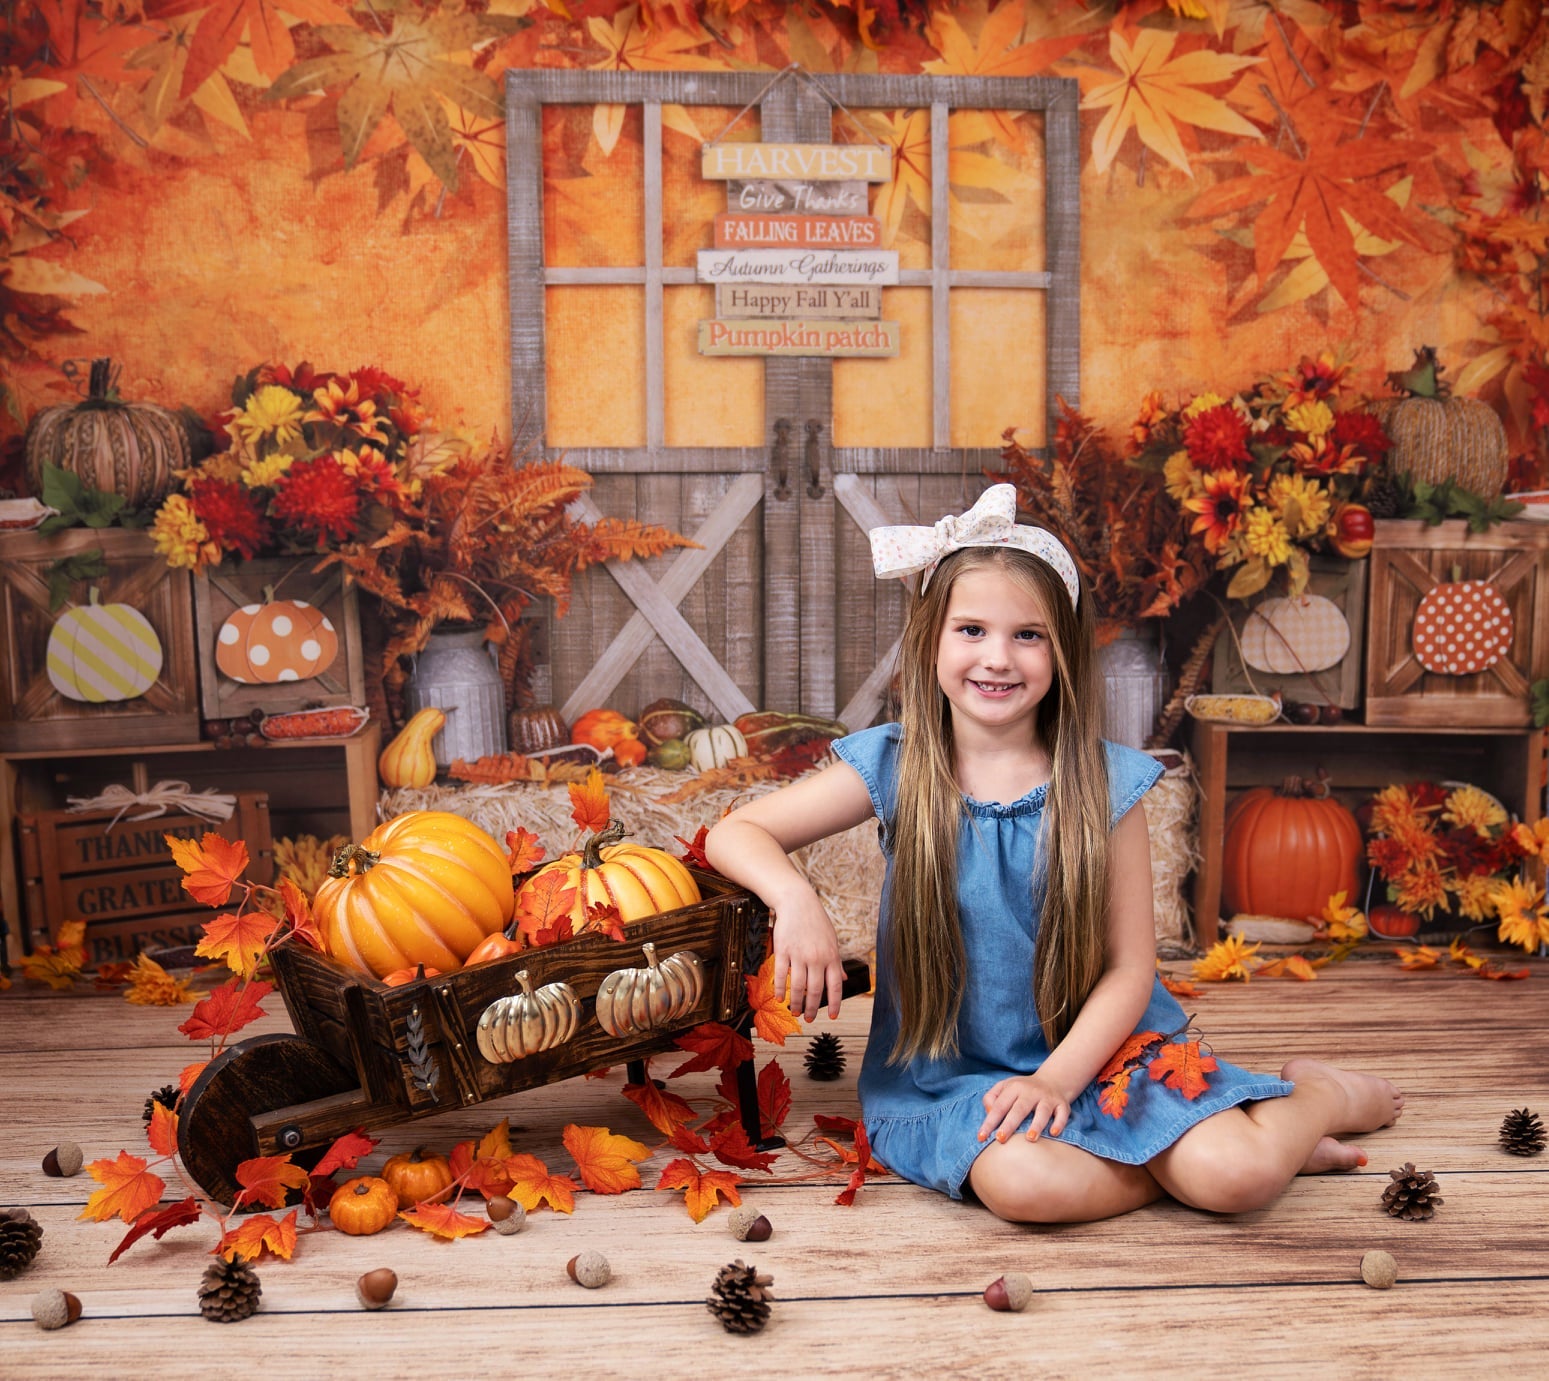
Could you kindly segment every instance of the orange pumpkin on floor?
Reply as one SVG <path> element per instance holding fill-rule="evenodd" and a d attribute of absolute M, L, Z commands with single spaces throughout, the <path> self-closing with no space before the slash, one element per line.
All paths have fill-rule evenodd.
<path fill-rule="evenodd" d="M 382 1230 L 394 1220 L 398 1211 L 397 1194 L 386 1181 L 378 1177 L 363 1176 L 348 1180 L 333 1194 L 329 1202 L 329 1216 L 335 1227 L 349 1235 L 371 1235 Z"/>
<path fill-rule="evenodd" d="M 576 899 L 569 913 L 575 935 L 589 928 L 588 907 L 595 905 L 613 905 L 624 924 L 700 901 L 700 889 L 685 864 L 662 850 L 623 841 L 625 829 L 616 823 L 591 837 L 581 853 L 570 853 L 541 868 L 522 886 L 524 894 L 542 875 L 558 871 L 564 877 L 565 885 L 576 890 Z"/>
<path fill-rule="evenodd" d="M 397 1197 L 397 1208 L 409 1208 L 418 1203 L 442 1201 L 451 1189 L 455 1178 L 447 1157 L 420 1147 L 411 1152 L 390 1157 L 381 1170 L 380 1177 L 390 1185 Z"/>
<path fill-rule="evenodd" d="M 1359 824 L 1350 810 L 1328 794 L 1327 784 L 1291 777 L 1277 787 L 1259 787 L 1243 792 L 1226 811 L 1223 859 L 1223 914 L 1245 913 L 1302 920 L 1319 916 L 1331 895 L 1342 890 L 1348 896 L 1358 896 L 1363 845 Z"/>

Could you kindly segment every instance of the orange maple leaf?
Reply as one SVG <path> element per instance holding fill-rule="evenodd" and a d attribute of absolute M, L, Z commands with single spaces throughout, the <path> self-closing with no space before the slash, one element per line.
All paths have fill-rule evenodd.
<path fill-rule="evenodd" d="M 551 1174 L 544 1163 L 534 1156 L 523 1153 L 511 1157 L 507 1164 L 513 1179 L 512 1196 L 531 1212 L 542 1201 L 547 1201 L 552 1208 L 568 1214 L 573 1211 L 576 1185 L 568 1176 Z"/>
<path fill-rule="evenodd" d="M 641 1186 L 637 1164 L 651 1156 L 650 1148 L 625 1136 L 613 1133 L 607 1128 L 567 1124 L 563 1130 L 563 1143 L 575 1162 L 582 1181 L 593 1192 L 601 1194 L 618 1194 Z"/>
<path fill-rule="evenodd" d="M 321 934 L 316 926 L 306 894 L 289 875 L 281 877 L 279 887 L 290 937 L 320 952 L 325 949 Z"/>
<path fill-rule="evenodd" d="M 1420 945 L 1410 949 L 1394 949 L 1393 952 L 1398 958 L 1402 967 L 1406 969 L 1426 969 L 1439 967 L 1443 956 L 1442 952 L 1426 945 Z"/>
<path fill-rule="evenodd" d="M 531 871 L 543 861 L 545 850 L 538 837 L 521 827 L 506 833 L 507 858 L 511 873 L 517 875 Z"/>
<path fill-rule="evenodd" d="M 1185 1099 L 1192 1101 L 1209 1087 L 1206 1074 L 1219 1068 L 1213 1056 L 1203 1054 L 1199 1040 L 1185 1043 L 1173 1042 L 1163 1045 L 1147 1068 L 1151 1079 L 1163 1081 L 1165 1086 L 1180 1092 Z"/>
<path fill-rule="evenodd" d="M 1200 990 L 1187 980 L 1176 978 L 1164 972 L 1159 972 L 1160 980 L 1165 990 L 1176 998 L 1193 998 L 1201 996 Z"/>
<path fill-rule="evenodd" d="M 162 1156 L 171 1156 L 177 1153 L 177 1114 L 158 1100 L 153 1100 L 152 1116 L 147 1128 L 147 1136 L 152 1149 Z"/>
<path fill-rule="evenodd" d="M 248 37 L 256 67 L 268 78 L 278 77 L 295 59 L 295 47 L 281 10 L 312 25 L 353 24 L 348 11 L 325 0 L 232 0 L 217 0 L 211 5 L 202 0 L 174 0 L 157 8 L 160 19 L 198 9 L 204 11 L 192 38 L 179 97 L 188 98 L 230 58 L 245 32 Z"/>
<path fill-rule="evenodd" d="M 379 1138 L 373 1138 L 358 1129 L 336 1139 L 310 1173 L 313 1177 L 326 1177 L 341 1169 L 353 1169 L 361 1158 L 370 1153 L 379 1142 Z"/>
<path fill-rule="evenodd" d="M 1097 1082 L 1104 1083 L 1111 1079 L 1126 1066 L 1138 1060 L 1149 1047 L 1163 1040 L 1162 1032 L 1149 1031 L 1133 1032 L 1097 1074 Z"/>
<path fill-rule="evenodd" d="M 887 1169 L 871 1157 L 868 1137 L 863 1123 L 857 1123 L 855 1130 L 855 1151 L 853 1155 L 854 1167 L 846 1187 L 835 1199 L 836 1204 L 847 1207 L 853 1205 L 857 1194 L 863 1187 L 868 1174 L 888 1174 Z M 841 1156 L 848 1160 L 844 1153 L 841 1148 Z"/>
<path fill-rule="evenodd" d="M 1486 961 L 1473 970 L 1474 975 L 1480 978 L 1492 980 L 1522 980 L 1530 977 L 1530 970 L 1526 968 L 1515 970 L 1507 970 L 1499 967 L 1491 961 Z"/>
<path fill-rule="evenodd" d="M 783 1046 L 787 1035 L 800 1033 L 801 1024 L 792 1013 L 786 999 L 775 997 L 773 977 L 775 959 L 772 953 L 766 957 L 756 974 L 745 979 L 756 1030 L 761 1038 L 775 1044 Z"/>
<path fill-rule="evenodd" d="M 645 1082 L 641 1084 L 626 1084 L 622 1090 L 624 1096 L 636 1104 L 655 1127 L 665 1136 L 671 1137 L 677 1128 L 692 1121 L 695 1115 L 693 1108 L 683 1099 L 657 1083 L 650 1075 L 647 1065 Z"/>
<path fill-rule="evenodd" d="M 599 768 L 593 765 L 583 783 L 569 783 L 568 790 L 573 807 L 572 818 L 580 829 L 595 834 L 607 829 L 610 819 L 610 802 L 603 775 Z"/>
<path fill-rule="evenodd" d="M 255 1157 L 239 1163 L 235 1171 L 236 1179 L 243 1187 L 237 1196 L 234 1207 L 257 1203 L 273 1209 L 285 1205 L 288 1189 L 303 1189 L 309 1181 L 308 1172 L 290 1161 L 290 1152 L 277 1156 Z"/>
<path fill-rule="evenodd" d="M 121 1150 L 115 1159 L 102 1159 L 89 1163 L 86 1170 L 103 1188 L 92 1193 L 78 1218 L 102 1221 L 117 1216 L 127 1223 L 133 1222 L 140 1214 L 160 1201 L 165 1185 L 161 1178 L 147 1170 L 147 1161 Z"/>
<path fill-rule="evenodd" d="M 753 1057 L 753 1048 L 750 1040 L 724 1024 L 710 1022 L 701 1024 L 674 1038 L 674 1043 L 683 1049 L 695 1052 L 694 1057 L 670 1072 L 669 1079 L 718 1067 L 729 1068 Z"/>
<path fill-rule="evenodd" d="M 1101 1112 L 1115 1118 L 1121 1118 L 1126 1110 L 1129 1097 L 1129 1084 L 1134 1070 L 1122 1069 L 1110 1077 L 1102 1084 L 1099 1094 L 1099 1105 Z"/>
<path fill-rule="evenodd" d="M 516 923 L 518 931 L 527 937 L 529 943 L 536 946 L 546 943 L 539 935 L 544 930 L 557 931 L 561 922 L 568 923 L 577 898 L 577 888 L 566 885 L 566 873 L 556 868 L 539 874 L 522 888 L 517 905 Z"/>
<path fill-rule="evenodd" d="M 685 1190 L 685 1204 L 694 1222 L 701 1222 L 717 1204 L 719 1198 L 723 1197 L 732 1205 L 739 1205 L 741 1201 L 738 1187 L 741 1178 L 730 1171 L 702 1171 L 689 1159 L 679 1158 L 671 1161 L 664 1168 L 656 1186 L 656 1190 L 671 1189 Z"/>
<path fill-rule="evenodd" d="M 448 1203 L 421 1203 L 397 1215 L 415 1228 L 440 1238 L 452 1240 L 481 1233 L 491 1226 L 490 1220 L 462 1213 Z"/>
<path fill-rule="evenodd" d="M 224 913 L 203 925 L 203 937 L 194 950 L 197 956 L 222 959 L 233 972 L 244 977 L 251 977 L 256 970 L 258 960 L 266 953 L 270 939 L 280 923 L 277 918 L 262 911 Z"/>
<path fill-rule="evenodd" d="M 229 1261 L 237 1259 L 252 1261 L 266 1251 L 276 1257 L 288 1260 L 293 1254 L 297 1236 L 297 1210 L 293 1210 L 280 1221 L 267 1214 L 254 1215 L 243 1218 L 235 1228 L 227 1228 L 214 1252 Z"/>
<path fill-rule="evenodd" d="M 753 1148 L 739 1119 L 733 1116 L 714 1136 L 709 1148 L 711 1153 L 723 1163 L 739 1169 L 770 1171 L 778 1157 L 774 1152 L 760 1152 Z"/>
<path fill-rule="evenodd" d="M 199 1061 L 184 1066 L 179 1075 L 179 1088 L 181 1094 L 186 1095 L 207 1065 L 209 1061 Z"/>
<path fill-rule="evenodd" d="M 189 1018 L 177 1028 L 192 1040 L 228 1036 L 265 1014 L 258 1004 L 274 989 L 272 984 L 259 980 L 245 982 L 233 977 L 197 1003 Z"/>
<path fill-rule="evenodd" d="M 1302 981 L 1313 981 L 1317 976 L 1314 965 L 1301 955 L 1286 955 L 1266 963 L 1257 970 L 1255 975 L 1265 977 L 1293 977 Z"/>
<path fill-rule="evenodd" d="M 583 933 L 597 933 L 606 935 L 617 942 L 622 942 L 625 938 L 622 915 L 617 905 L 611 902 L 598 902 L 589 904 L 586 909 L 586 921 L 582 928 Z"/>
<path fill-rule="evenodd" d="M 185 874 L 182 885 L 191 896 L 205 905 L 220 906 L 226 903 L 234 886 L 248 865 L 249 859 L 246 844 L 240 840 L 232 841 L 212 831 L 204 834 L 200 842 L 182 839 L 168 832 L 164 837 L 178 866 Z"/>

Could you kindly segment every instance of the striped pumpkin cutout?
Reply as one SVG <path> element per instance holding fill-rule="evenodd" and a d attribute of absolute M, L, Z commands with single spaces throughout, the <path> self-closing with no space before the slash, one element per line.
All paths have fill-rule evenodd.
<path fill-rule="evenodd" d="M 136 608 L 124 603 L 98 604 L 98 590 L 92 587 L 89 605 L 72 608 L 57 620 L 50 634 L 46 650 L 46 671 L 54 688 L 67 699 L 88 703 L 118 702 L 137 698 L 156 684 L 163 665 L 163 645 L 148 620 Z"/>

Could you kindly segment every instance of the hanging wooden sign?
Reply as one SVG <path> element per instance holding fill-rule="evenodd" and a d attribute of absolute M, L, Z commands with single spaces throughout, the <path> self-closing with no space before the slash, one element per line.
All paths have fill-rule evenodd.
<path fill-rule="evenodd" d="M 883 290 L 879 287 L 855 286 L 820 286 L 761 284 L 748 286 L 721 284 L 716 287 L 716 316 L 732 318 L 827 318 L 860 319 L 881 317 Z"/>
<path fill-rule="evenodd" d="M 727 209 L 732 212 L 778 214 L 864 215 L 869 211 L 867 185 L 864 181 L 830 182 L 783 181 L 771 179 L 732 179 L 727 182 Z"/>
<path fill-rule="evenodd" d="M 721 213 L 714 218 L 715 249 L 780 247 L 869 249 L 881 247 L 881 220 L 868 216 L 849 216 L 749 214 Z"/>
<path fill-rule="evenodd" d="M 719 319 L 699 321 L 699 353 L 714 356 L 784 356 L 885 357 L 897 356 L 899 349 L 899 323 L 889 321 L 795 320 Z"/>
<path fill-rule="evenodd" d="M 698 252 L 698 280 L 704 283 L 776 283 L 834 285 L 892 285 L 898 282 L 898 258 L 897 251 L 752 249 L 744 250 L 702 250 Z"/>
<path fill-rule="evenodd" d="M 729 143 L 705 145 L 702 152 L 702 176 L 708 179 L 796 179 L 835 182 L 885 182 L 892 176 L 892 149 L 874 145 L 774 144 Z"/>

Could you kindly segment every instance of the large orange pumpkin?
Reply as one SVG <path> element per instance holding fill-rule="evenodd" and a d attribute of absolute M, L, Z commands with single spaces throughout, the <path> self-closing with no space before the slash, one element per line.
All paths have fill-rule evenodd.
<path fill-rule="evenodd" d="M 1320 915 L 1332 893 L 1343 891 L 1350 897 L 1359 896 L 1359 872 L 1363 849 L 1360 827 L 1349 809 L 1327 794 L 1327 786 L 1292 777 L 1278 787 L 1256 787 L 1239 795 L 1226 812 L 1223 863 L 1223 905 L 1227 914 L 1245 913 L 1302 920 Z"/>
<path fill-rule="evenodd" d="M 588 907 L 595 905 L 615 906 L 623 924 L 698 902 L 702 893 L 685 864 L 660 849 L 620 841 L 624 838 L 624 827 L 613 824 L 589 839 L 581 853 L 570 853 L 541 868 L 524 885 L 524 892 L 544 874 L 559 871 L 578 894 L 569 914 L 575 935 L 588 928 Z"/>
<path fill-rule="evenodd" d="M 513 912 L 513 885 L 505 851 L 489 834 L 463 817 L 447 812 L 408 812 L 378 827 L 361 843 L 341 850 L 312 904 L 329 954 L 352 967 L 380 976 L 421 964 L 445 972 L 457 970 L 484 937 L 501 931 Z"/>

